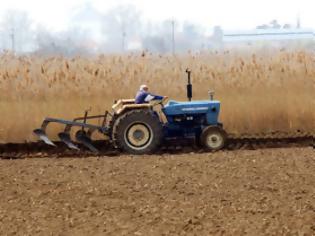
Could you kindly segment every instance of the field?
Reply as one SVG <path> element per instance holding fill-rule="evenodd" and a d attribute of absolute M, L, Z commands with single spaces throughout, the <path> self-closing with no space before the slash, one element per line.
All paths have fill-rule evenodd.
<path fill-rule="evenodd" d="M 281 148 L 279 149 L 248 150 L 207 154 L 187 154 L 137 157 L 133 156 L 73 158 L 30 158 L 22 160 L 0 160 L 0 235 L 39 235 L 234 235 L 315 235 L 315 167 L 314 148 Z"/>
<path fill-rule="evenodd" d="M 250 52 L 234 51 L 191 53 L 174 57 L 167 55 L 156 55 L 148 53 L 137 53 L 122 56 L 114 55 L 103 55 L 93 58 L 76 57 L 74 58 L 33 56 L 16 56 L 9 54 L 1 54 L 0 59 L 0 108 L 1 112 L 0 127 L 0 143 L 33 141 L 32 129 L 39 127 L 44 117 L 48 116 L 52 117 L 69 118 L 82 115 L 83 111 L 91 107 L 93 114 L 101 113 L 110 108 L 114 100 L 121 98 L 130 98 L 134 96 L 140 84 L 147 83 L 153 93 L 167 95 L 173 99 L 185 100 L 186 70 L 187 66 L 193 71 L 194 99 L 208 99 L 208 90 L 216 90 L 215 97 L 222 102 L 221 120 L 229 133 L 255 133 L 273 131 L 284 131 L 293 132 L 297 130 L 313 131 L 315 127 L 315 98 L 314 94 L 315 82 L 315 62 L 313 53 L 304 51 L 276 51 L 266 50 L 264 51 Z M 48 131 L 51 136 L 55 135 L 61 128 L 52 127 Z"/>
<path fill-rule="evenodd" d="M 205 153 L 195 149 L 184 147 L 182 151 L 159 151 L 160 155 L 130 156 L 109 149 L 101 155 L 92 157 L 86 152 L 58 152 L 65 149 L 43 149 L 42 143 L 15 144 L 35 140 L 32 133 L 33 128 L 38 128 L 45 116 L 70 119 L 81 114 L 90 107 L 93 114 L 101 113 L 110 108 L 115 99 L 133 97 L 140 84 L 148 84 L 153 93 L 167 95 L 173 99 L 185 100 L 186 68 L 191 68 L 193 75 L 194 99 L 208 99 L 208 90 L 215 90 L 215 97 L 223 103 L 220 118 L 228 133 L 241 134 L 274 133 L 303 131 L 315 134 L 315 54 L 307 51 L 270 50 L 250 52 L 235 51 L 191 53 L 176 56 L 139 53 L 124 55 L 101 55 L 91 58 L 46 57 L 37 55 L 19 56 L 4 53 L 0 57 L 0 143 L 7 143 L 0 146 L 4 151 L 0 155 L 0 235 L 234 235 L 315 235 L 315 165 L 314 150 L 304 138 L 294 145 L 286 139 L 271 141 L 272 145 L 255 143 L 241 148 L 227 148 L 217 153 Z M 62 127 L 52 126 L 48 129 L 49 137 L 55 137 Z"/>

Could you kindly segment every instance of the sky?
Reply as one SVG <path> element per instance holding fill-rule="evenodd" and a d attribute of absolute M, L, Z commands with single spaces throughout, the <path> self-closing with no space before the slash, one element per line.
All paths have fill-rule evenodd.
<path fill-rule="evenodd" d="M 253 29 L 258 25 L 269 23 L 272 19 L 277 19 L 280 24 L 296 24 L 296 19 L 299 14 L 302 26 L 306 28 L 315 28 L 315 16 L 314 12 L 315 6 L 315 1 L 311 0 L 215 0 L 192 0 L 188 1 L 182 0 L 52 0 L 0 0 L 0 15 L 11 9 L 21 10 L 27 12 L 32 20 L 38 24 L 54 31 L 61 31 L 69 26 L 69 20 L 76 11 L 85 4 L 89 4 L 102 12 L 106 12 L 112 8 L 121 5 L 134 5 L 142 14 L 143 21 L 160 22 L 167 19 L 174 19 L 182 22 L 187 21 L 201 25 L 206 28 L 210 28 L 219 25 L 224 29 L 237 30 Z"/>

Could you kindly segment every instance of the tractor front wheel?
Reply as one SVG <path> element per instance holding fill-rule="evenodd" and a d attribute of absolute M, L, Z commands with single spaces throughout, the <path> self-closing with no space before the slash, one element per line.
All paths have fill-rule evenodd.
<path fill-rule="evenodd" d="M 202 145 L 206 150 L 211 151 L 216 151 L 221 149 L 225 146 L 227 139 L 227 135 L 226 133 L 221 127 L 217 126 L 209 126 L 205 128 L 204 128 L 202 132 L 200 137 L 200 141 Z"/>

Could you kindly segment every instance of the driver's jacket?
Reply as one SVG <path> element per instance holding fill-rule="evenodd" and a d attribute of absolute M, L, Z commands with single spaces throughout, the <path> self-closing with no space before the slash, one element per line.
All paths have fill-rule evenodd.
<path fill-rule="evenodd" d="M 147 103 L 152 100 L 162 100 L 163 98 L 163 96 L 155 95 L 149 93 L 142 90 L 141 90 L 137 92 L 135 99 L 135 104 L 140 104 Z"/>

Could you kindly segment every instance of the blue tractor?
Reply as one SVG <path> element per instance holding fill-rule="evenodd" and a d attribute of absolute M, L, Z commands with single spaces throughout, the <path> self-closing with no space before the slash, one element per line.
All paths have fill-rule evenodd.
<path fill-rule="evenodd" d="M 79 149 L 78 145 L 71 141 L 70 132 L 72 127 L 78 127 L 80 128 L 75 135 L 77 141 L 93 152 L 98 152 L 91 139 L 93 132 L 97 131 L 106 136 L 111 143 L 117 148 L 128 153 L 135 154 L 145 154 L 152 153 L 158 149 L 165 141 L 172 140 L 193 139 L 205 149 L 214 151 L 222 149 L 225 145 L 227 140 L 227 135 L 218 119 L 220 110 L 220 102 L 213 99 L 213 93 L 210 93 L 210 100 L 198 101 L 191 101 L 192 97 L 191 72 L 187 70 L 188 77 L 187 92 L 188 102 L 169 101 L 165 106 L 165 99 L 161 101 L 156 101 L 152 103 L 140 104 L 135 104 L 133 99 L 123 99 L 116 101 L 112 108 L 113 112 L 106 111 L 104 115 L 88 116 L 87 110 L 83 117 L 76 118 L 71 121 L 61 119 L 47 118 L 44 121 L 41 128 L 34 130 L 34 133 L 47 144 L 56 146 L 46 135 L 46 126 L 52 122 L 66 125 L 64 131 L 58 134 L 59 138 L 71 149 Z M 92 119 L 98 119 L 103 118 L 102 125 L 97 125 L 89 124 L 88 121 Z"/>

